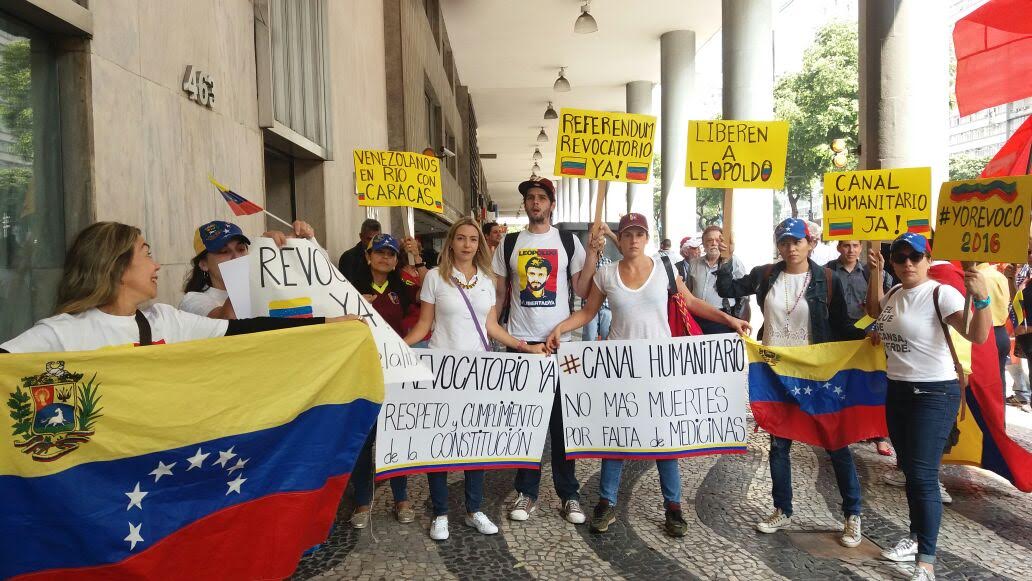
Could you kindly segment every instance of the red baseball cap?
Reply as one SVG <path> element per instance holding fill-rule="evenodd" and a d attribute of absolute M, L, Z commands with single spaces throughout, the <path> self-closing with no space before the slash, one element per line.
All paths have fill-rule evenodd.
<path fill-rule="evenodd" d="M 648 222 L 645 216 L 639 213 L 628 213 L 621 218 L 618 228 L 618 234 L 622 234 L 626 230 L 632 228 L 641 228 L 647 235 L 649 232 Z"/>
<path fill-rule="evenodd" d="M 553 184 L 548 178 L 539 178 L 535 180 L 527 180 L 519 184 L 518 189 L 522 196 L 525 197 L 530 189 L 535 187 L 544 189 L 549 197 L 550 201 L 555 202 L 555 189 Z"/>

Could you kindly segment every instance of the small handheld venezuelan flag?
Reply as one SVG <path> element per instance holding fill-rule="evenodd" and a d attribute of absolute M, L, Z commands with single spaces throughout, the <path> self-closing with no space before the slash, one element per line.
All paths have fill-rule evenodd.
<path fill-rule="evenodd" d="M 216 181 L 213 177 L 209 177 L 209 179 L 219 192 L 230 207 L 233 213 L 237 216 L 244 216 L 259 213 L 265 211 L 262 207 L 248 200 Z"/>

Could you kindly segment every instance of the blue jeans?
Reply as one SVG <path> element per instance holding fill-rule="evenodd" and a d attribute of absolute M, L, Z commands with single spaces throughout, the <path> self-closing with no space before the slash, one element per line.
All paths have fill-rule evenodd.
<path fill-rule="evenodd" d="M 656 460 L 656 465 L 660 478 L 660 484 L 663 497 L 667 503 L 680 503 L 681 495 L 681 483 L 677 459 Z M 611 505 L 616 505 L 618 492 L 624 460 L 617 460 L 603 459 L 601 465 L 601 472 L 599 488 L 599 497 L 608 500 Z"/>
<path fill-rule="evenodd" d="M 886 420 L 891 440 L 897 454 L 899 466 L 906 476 L 906 490 L 910 519 L 910 534 L 918 541 L 918 561 L 934 564 L 937 538 L 941 522 L 942 506 L 939 484 L 939 471 L 943 454 L 960 406 L 960 390 L 957 380 L 934 382 L 903 382 L 889 379 L 886 405 Z"/>
<path fill-rule="evenodd" d="M 376 436 L 376 427 L 374 426 L 357 458 L 355 467 L 352 471 L 350 481 L 353 485 L 355 502 L 357 506 L 366 506 L 370 504 L 372 498 L 374 485 L 373 478 L 374 461 L 372 456 L 372 452 Z M 395 503 L 407 500 L 407 476 L 398 476 L 390 479 L 390 483 Z"/>
<path fill-rule="evenodd" d="M 580 500 L 579 489 L 579 483 L 576 476 L 574 460 L 568 460 L 565 455 L 561 394 L 557 381 L 555 394 L 548 427 L 551 440 L 551 463 L 553 482 L 557 493 L 561 501 Z M 514 487 L 516 491 L 536 500 L 538 496 L 541 476 L 540 470 L 526 469 L 518 469 L 514 481 Z"/>
<path fill-rule="evenodd" d="M 790 449 L 793 441 L 775 436 L 771 436 L 771 446 L 769 454 L 770 471 L 772 480 L 772 493 L 774 506 L 788 516 L 792 515 L 792 495 Z M 836 450 L 828 450 L 842 500 L 842 509 L 845 517 L 861 514 L 861 487 L 849 446 Z"/>
<path fill-rule="evenodd" d="M 612 318 L 611 310 L 602 307 L 597 314 L 583 328 L 583 341 L 594 341 L 597 337 L 601 337 L 601 340 L 606 340 L 609 335 Z"/>
<path fill-rule="evenodd" d="M 427 474 L 429 489 L 434 517 L 441 516 L 448 514 L 448 488 L 446 472 L 433 472 Z M 464 472 L 465 507 L 468 513 L 479 512 L 483 498 L 484 470 L 470 470 Z"/>

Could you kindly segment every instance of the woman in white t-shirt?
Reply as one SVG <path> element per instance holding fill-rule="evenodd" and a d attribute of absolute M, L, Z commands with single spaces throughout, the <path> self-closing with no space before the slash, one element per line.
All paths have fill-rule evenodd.
<path fill-rule="evenodd" d="M 235 313 L 219 268 L 221 263 L 247 255 L 251 242 L 236 224 L 216 220 L 202 225 L 195 231 L 193 244 L 196 255 L 191 261 L 192 268 L 186 279 L 183 290 L 185 294 L 179 306 L 181 310 L 202 316 L 218 319 L 236 319 Z M 301 221 L 294 221 L 292 237 L 312 239 L 315 235 L 315 231 L 308 223 Z M 263 237 L 272 238 L 278 246 L 284 246 L 287 237 L 284 233 L 276 231 L 263 233 Z"/>
<path fill-rule="evenodd" d="M 212 319 L 191 314 L 164 304 L 157 304 L 141 309 L 141 305 L 156 298 L 159 265 L 151 256 L 150 247 L 138 228 L 114 222 L 100 222 L 89 226 L 77 235 L 66 256 L 64 275 L 58 288 L 57 315 L 39 321 L 30 329 L 0 345 L 0 352 L 20 353 L 41 352 L 88 351 L 110 346 L 164 344 L 326 322 L 324 318 L 300 319 L 261 318 L 229 321 Z M 348 320 L 356 318 L 341 317 L 330 320 Z"/>
<path fill-rule="evenodd" d="M 495 309 L 495 289 L 491 271 L 488 247 L 479 227 L 471 218 L 462 218 L 453 224 L 447 233 L 438 267 L 427 272 L 420 294 L 421 304 L 420 319 L 405 337 L 406 344 L 413 345 L 421 341 L 432 330 L 429 348 L 471 351 L 489 351 L 488 338 L 497 340 L 507 347 L 526 353 L 545 353 L 544 345 L 528 345 L 526 341 L 515 339 L 498 324 Z M 499 530 L 480 509 L 483 496 L 484 470 L 466 470 L 464 476 L 466 514 L 465 523 L 483 534 L 495 534 Z M 433 540 L 445 540 L 449 537 L 447 507 L 447 472 L 427 473 L 434 516 L 429 535 Z"/>
<path fill-rule="evenodd" d="M 594 274 L 585 306 L 557 325 L 547 339 L 550 349 L 558 349 L 563 333 L 583 326 L 597 314 L 604 300 L 608 299 L 612 316 L 609 340 L 670 338 L 671 334 L 668 319 L 668 277 L 662 262 L 649 257 L 645 252 L 649 237 L 648 222 L 642 214 L 630 213 L 621 218 L 617 236 L 619 248 L 623 256 L 621 260 L 604 266 Z M 665 506 L 665 530 L 670 536 L 683 537 L 688 526 L 683 518 L 680 505 L 681 484 L 677 459 L 656 460 Z M 602 459 L 599 498 L 590 527 L 593 532 L 604 533 L 616 518 L 616 502 L 623 464 L 622 460 Z M 725 325 L 740 333 L 749 333 L 748 323 L 730 316 L 692 295 L 678 275 L 675 281 L 690 310 L 699 316 Z M 604 246 L 604 237 L 598 236 L 590 242 L 591 264 Z"/>
<path fill-rule="evenodd" d="M 886 404 L 886 420 L 890 438 L 898 456 L 900 469 L 905 473 L 911 533 L 881 554 L 892 561 L 918 561 L 911 580 L 933 580 L 937 537 L 942 515 L 942 505 L 938 478 L 942 456 L 960 406 L 961 391 L 945 325 L 951 326 L 966 339 L 977 344 L 984 343 L 992 329 L 989 294 L 983 275 L 971 264 L 964 269 L 964 285 L 975 309 L 967 329 L 964 322 L 964 297 L 954 288 L 929 279 L 931 247 L 921 234 L 904 233 L 890 245 L 890 258 L 900 284 L 885 293 L 876 280 L 868 287 L 867 308 L 869 316 L 876 317 L 875 336 L 884 345 L 887 358 L 888 390 Z M 881 253 L 873 247 L 868 258 L 872 272 L 879 272 L 885 263 Z"/>

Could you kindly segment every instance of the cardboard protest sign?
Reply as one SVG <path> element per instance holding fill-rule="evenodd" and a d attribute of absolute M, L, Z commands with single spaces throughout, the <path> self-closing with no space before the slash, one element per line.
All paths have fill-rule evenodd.
<path fill-rule="evenodd" d="M 689 121 L 685 181 L 685 186 L 716 188 L 737 188 L 782 189 L 784 185 L 788 137 L 788 123 L 784 121 L 752 121 L 711 120 L 707 121 Z"/>
<path fill-rule="evenodd" d="M 823 237 L 827 240 L 862 240 L 875 241 L 890 240 L 905 232 L 913 232 L 927 235 L 930 231 L 931 200 L 931 168 L 917 168 L 891 169 L 824 173 L 824 206 Z"/>
<path fill-rule="evenodd" d="M 385 382 L 415 381 L 431 378 L 430 372 L 405 342 L 339 271 L 320 246 L 306 239 L 289 238 L 281 249 L 269 238 L 256 238 L 246 256 L 219 264 L 238 318 L 264 316 L 295 318 L 327 316 L 359 315 L 369 326 L 378 349 Z"/>
<path fill-rule="evenodd" d="M 570 109 L 565 108 L 560 111 L 554 173 L 561 176 L 636 183 L 647 183 L 649 179 L 654 150 L 656 118 L 652 116 L 636 114 Z"/>
<path fill-rule="evenodd" d="M 555 358 L 536 355 L 416 349 L 416 353 L 433 372 L 433 380 L 388 385 L 378 419 L 375 463 L 377 480 L 406 474 L 455 470 L 519 468 L 539 469 L 557 378 Z"/>
<path fill-rule="evenodd" d="M 1027 259 L 1030 219 L 1030 204 L 1032 200 L 1032 175 L 947 182 L 941 186 L 936 213 L 936 228 L 933 252 L 935 259 L 1023 263 Z"/>
<path fill-rule="evenodd" d="M 418 153 L 395 151 L 353 150 L 359 206 L 400 207 L 411 207 L 443 214 L 443 206 L 440 163 L 438 158 Z"/>
<path fill-rule="evenodd" d="M 648 340 L 562 343 L 558 353 L 562 386 L 561 397 L 566 453 L 567 458 L 638 458 L 661 459 L 711 454 L 746 453 L 746 423 L 747 361 L 741 339 L 732 334 L 704 336 Z"/>

